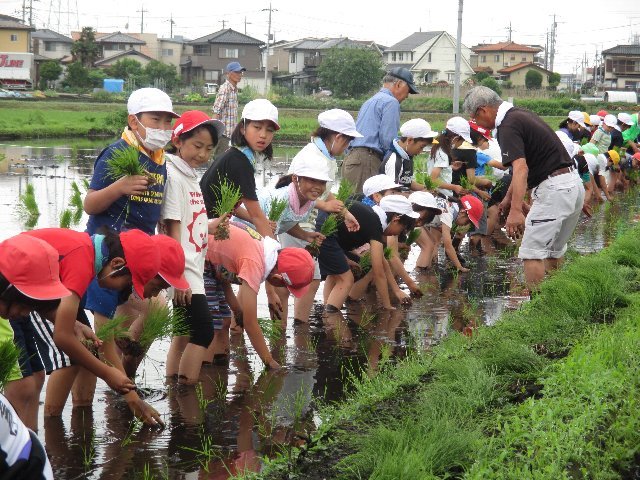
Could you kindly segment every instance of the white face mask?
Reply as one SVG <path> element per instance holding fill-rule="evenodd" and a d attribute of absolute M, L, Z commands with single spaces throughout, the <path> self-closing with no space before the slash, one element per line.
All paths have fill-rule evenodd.
<path fill-rule="evenodd" d="M 172 130 L 168 130 L 151 128 L 146 127 L 138 120 L 139 125 L 142 126 L 145 131 L 146 135 L 145 139 L 142 139 L 139 135 L 138 137 L 140 141 L 144 147 L 151 151 L 155 151 L 164 148 L 168 144 L 171 139 L 172 134 Z"/>

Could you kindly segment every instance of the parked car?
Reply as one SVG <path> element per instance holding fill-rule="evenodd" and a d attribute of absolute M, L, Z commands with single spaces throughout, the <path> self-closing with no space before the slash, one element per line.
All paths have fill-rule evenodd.
<path fill-rule="evenodd" d="M 206 95 L 216 95 L 219 88 L 219 85 L 216 83 L 205 83 L 203 87 L 203 93 Z"/>

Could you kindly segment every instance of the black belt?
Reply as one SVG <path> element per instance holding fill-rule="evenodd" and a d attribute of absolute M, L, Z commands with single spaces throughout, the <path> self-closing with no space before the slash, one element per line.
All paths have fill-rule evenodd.
<path fill-rule="evenodd" d="M 564 174 L 569 173 L 575 170 L 575 166 L 568 166 L 566 167 L 562 167 L 554 171 L 550 174 L 549 174 L 547 178 L 549 178 Z"/>

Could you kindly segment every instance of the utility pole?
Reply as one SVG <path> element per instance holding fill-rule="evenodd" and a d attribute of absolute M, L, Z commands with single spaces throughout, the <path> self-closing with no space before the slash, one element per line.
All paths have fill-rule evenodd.
<path fill-rule="evenodd" d="M 248 24 L 252 24 L 252 22 L 247 22 L 247 18 L 245 15 L 244 20 L 244 33 L 246 36 L 247 32 L 247 26 Z"/>
<path fill-rule="evenodd" d="M 217 23 L 222 23 L 222 29 L 225 29 L 226 25 L 226 20 L 224 19 L 222 20 L 221 20 Z"/>
<path fill-rule="evenodd" d="M 144 33 L 144 13 L 149 11 L 144 9 L 144 5 L 143 4 L 141 10 L 138 10 L 137 13 L 141 13 L 141 25 L 140 23 L 141 34 Z"/>
<path fill-rule="evenodd" d="M 594 85 L 596 88 L 597 90 L 597 82 L 598 62 L 598 49 L 596 44 L 595 63 L 594 61 L 593 77 Z"/>
<path fill-rule="evenodd" d="M 547 29 L 545 36 L 545 45 L 544 64 L 544 69 L 548 69 L 549 48 L 549 32 Z"/>
<path fill-rule="evenodd" d="M 459 114 L 460 90 L 460 78 L 461 56 L 462 19 L 463 17 L 463 0 L 459 0 L 458 13 L 457 43 L 456 46 L 455 69 L 454 83 L 453 104 L 453 114 Z"/>
<path fill-rule="evenodd" d="M 23 25 L 25 23 L 26 13 L 26 0 L 23 0 L 22 5 L 22 21 Z"/>
<path fill-rule="evenodd" d="M 172 40 L 173 36 L 173 27 L 175 23 L 175 22 L 172 17 L 172 13 L 170 14 L 170 18 L 168 21 L 170 24 L 170 37 Z"/>
<path fill-rule="evenodd" d="M 268 9 L 262 9 L 263 12 L 268 10 L 269 14 L 268 19 L 268 24 L 267 43 L 266 45 L 264 67 L 265 68 L 264 75 L 264 95 L 266 96 L 268 92 L 268 67 L 269 47 L 271 36 L 271 30 L 272 12 L 279 10 L 272 8 L 270 1 Z"/>
<path fill-rule="evenodd" d="M 511 22 L 509 22 L 509 26 L 505 28 L 508 32 L 508 42 L 511 42 L 512 40 L 512 29 Z"/>
<path fill-rule="evenodd" d="M 549 70 L 553 72 L 554 64 L 555 51 L 556 43 L 557 25 L 556 18 L 556 14 L 554 14 L 553 17 L 553 21 L 551 35 L 551 42 L 550 61 Z"/>

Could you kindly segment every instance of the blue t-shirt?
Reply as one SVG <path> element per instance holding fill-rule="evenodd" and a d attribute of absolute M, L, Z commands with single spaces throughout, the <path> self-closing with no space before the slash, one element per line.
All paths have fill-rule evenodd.
<path fill-rule="evenodd" d="M 476 153 L 476 157 L 477 165 L 475 171 L 475 175 L 480 176 L 485 175 L 485 165 L 491 160 L 490 156 L 478 150 Z"/>
<path fill-rule="evenodd" d="M 160 217 L 165 185 L 167 176 L 166 163 L 159 165 L 141 152 L 139 152 L 139 161 L 143 166 L 155 179 L 156 183 L 152 185 L 141 195 L 122 196 L 115 201 L 102 213 L 95 215 L 90 215 L 87 225 L 87 232 L 92 236 L 98 228 L 105 225 L 117 231 L 132 229 L 139 229 L 151 235 L 155 233 L 156 225 Z M 98 157 L 94 165 L 94 172 L 89 188 L 93 190 L 100 190 L 112 184 L 114 180 L 107 175 L 107 161 L 111 156 L 114 149 L 125 149 L 128 145 L 124 140 L 120 139 L 103 150 Z"/>

